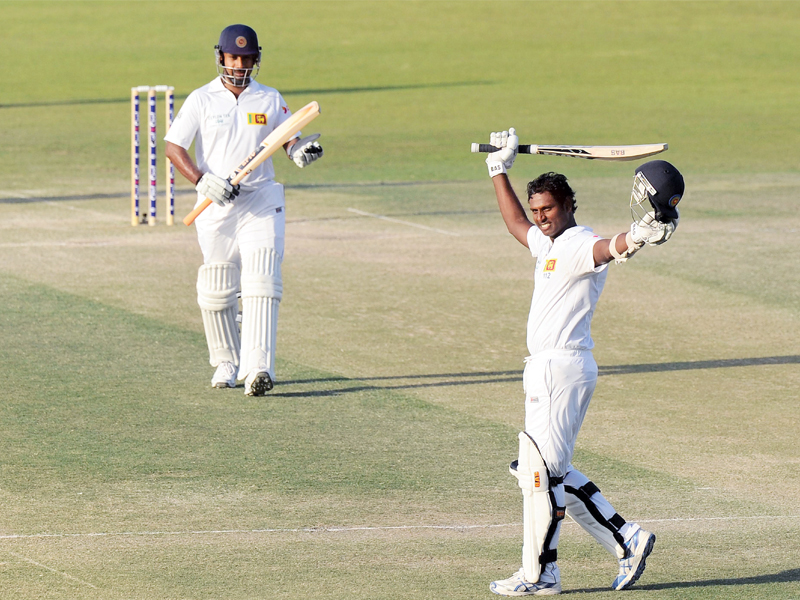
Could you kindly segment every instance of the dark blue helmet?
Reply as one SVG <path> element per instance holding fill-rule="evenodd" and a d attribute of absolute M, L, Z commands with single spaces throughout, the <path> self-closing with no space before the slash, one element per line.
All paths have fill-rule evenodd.
<path fill-rule="evenodd" d="M 684 193 L 685 187 L 683 176 L 672 164 L 663 160 L 654 160 L 643 164 L 636 169 L 635 174 L 631 205 L 633 209 L 635 204 L 641 206 L 646 197 L 653 209 L 655 220 L 666 223 L 680 218 L 677 207 Z"/>
<path fill-rule="evenodd" d="M 219 43 L 215 46 L 215 50 L 217 71 L 223 80 L 237 87 L 245 87 L 249 85 L 252 79 L 256 78 L 260 68 L 261 48 L 258 44 L 258 40 L 256 32 L 248 26 L 241 24 L 227 26 L 221 33 Z M 238 56 L 249 56 L 254 57 L 255 61 L 252 68 L 240 69 L 233 70 L 225 67 L 223 53 Z"/>

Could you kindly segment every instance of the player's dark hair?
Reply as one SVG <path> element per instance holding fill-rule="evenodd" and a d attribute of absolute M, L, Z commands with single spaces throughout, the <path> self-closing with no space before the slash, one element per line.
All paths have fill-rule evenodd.
<path fill-rule="evenodd" d="M 555 200 L 565 208 L 571 203 L 573 214 L 577 209 L 577 203 L 574 192 L 568 183 L 566 176 L 553 172 L 549 172 L 541 175 L 528 184 L 527 188 L 528 200 L 535 194 L 549 192 Z"/>

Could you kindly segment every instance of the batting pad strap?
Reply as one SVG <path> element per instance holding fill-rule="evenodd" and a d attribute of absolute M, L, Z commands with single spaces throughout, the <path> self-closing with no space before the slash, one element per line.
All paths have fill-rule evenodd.
<path fill-rule="evenodd" d="M 540 555 L 539 560 L 540 564 L 541 564 L 543 568 L 546 564 L 557 561 L 557 549 L 550 550 L 546 550 Z"/>

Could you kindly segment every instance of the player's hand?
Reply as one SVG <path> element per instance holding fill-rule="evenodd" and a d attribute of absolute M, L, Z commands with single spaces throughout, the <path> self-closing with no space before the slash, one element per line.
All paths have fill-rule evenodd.
<path fill-rule="evenodd" d="M 492 132 L 490 135 L 490 144 L 501 149 L 496 152 L 490 153 L 486 159 L 490 177 L 505 173 L 513 166 L 519 144 L 519 139 L 514 128 L 509 128 L 509 130 L 501 132 Z"/>
<path fill-rule="evenodd" d="M 322 157 L 324 153 L 322 148 L 316 140 L 320 137 L 320 134 L 314 134 L 296 141 L 290 148 L 291 153 L 290 157 L 299 168 L 303 168 Z"/>
<path fill-rule="evenodd" d="M 664 237 L 661 241 L 656 243 L 655 245 L 659 245 L 664 243 L 670 239 L 678 225 L 680 219 L 679 214 L 676 219 L 670 221 L 664 224 L 665 228 L 665 233 Z"/>
<path fill-rule="evenodd" d="M 196 191 L 220 206 L 224 206 L 231 203 L 239 193 L 239 185 L 232 185 L 230 181 L 222 178 L 211 173 L 205 173 L 200 179 L 196 186 Z"/>
<path fill-rule="evenodd" d="M 671 223 L 667 224 L 661 223 L 655 220 L 653 212 L 646 214 L 642 221 L 632 223 L 630 232 L 631 240 L 637 248 L 641 248 L 645 243 L 652 246 L 661 244 L 667 241 L 674 231 L 675 227 Z M 668 224 L 671 230 L 667 232 Z"/>

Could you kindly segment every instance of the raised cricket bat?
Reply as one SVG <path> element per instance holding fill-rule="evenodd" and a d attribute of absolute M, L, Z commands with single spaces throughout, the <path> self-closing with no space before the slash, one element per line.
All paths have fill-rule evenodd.
<path fill-rule="evenodd" d="M 576 157 L 591 160 L 626 161 L 639 159 L 657 154 L 668 149 L 668 144 L 664 143 L 655 144 L 608 146 L 547 145 L 519 145 L 517 154 L 533 154 Z M 490 153 L 501 149 L 488 144 L 472 143 L 471 152 L 476 153 Z"/>
<path fill-rule="evenodd" d="M 280 148 L 305 126 L 320 114 L 320 108 L 317 101 L 313 101 L 294 113 L 271 133 L 263 141 L 233 172 L 228 179 L 232 185 L 237 185 L 250 173 Z M 206 199 L 183 219 L 183 223 L 188 226 L 192 224 L 197 217 L 201 213 L 212 203 L 211 199 Z"/>

